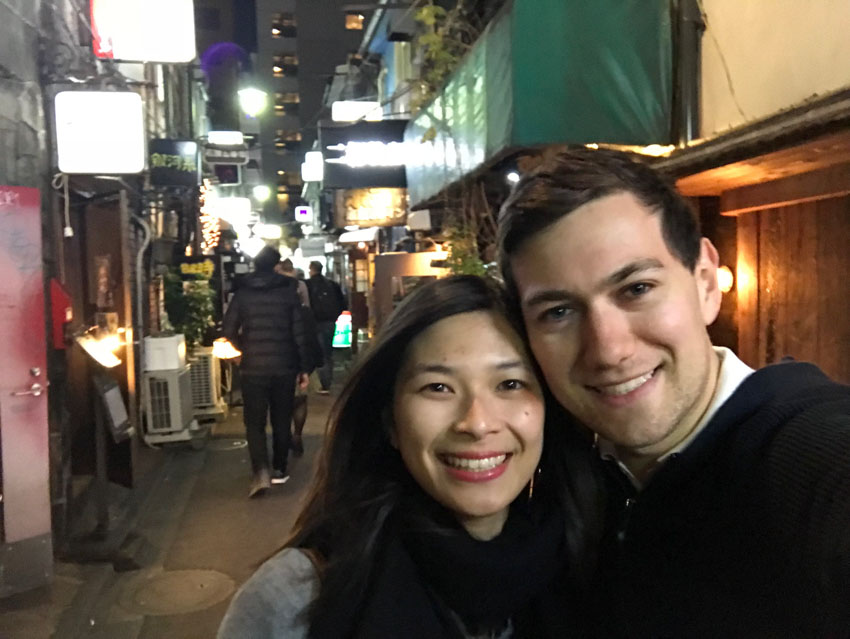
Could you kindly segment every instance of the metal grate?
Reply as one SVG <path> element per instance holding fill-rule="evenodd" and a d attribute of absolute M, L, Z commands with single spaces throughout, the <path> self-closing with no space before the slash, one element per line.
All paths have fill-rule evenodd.
<path fill-rule="evenodd" d="M 197 347 L 193 353 L 191 364 L 191 395 L 194 408 L 205 408 L 217 405 L 220 397 L 219 384 L 220 386 L 219 363 L 212 355 L 212 348 L 207 347 L 202 349 Z"/>
<path fill-rule="evenodd" d="M 171 371 L 158 371 L 154 373 L 145 373 L 145 379 L 147 426 L 149 432 L 159 433 L 179 431 L 185 428 L 193 416 L 193 412 L 189 368 Z"/>

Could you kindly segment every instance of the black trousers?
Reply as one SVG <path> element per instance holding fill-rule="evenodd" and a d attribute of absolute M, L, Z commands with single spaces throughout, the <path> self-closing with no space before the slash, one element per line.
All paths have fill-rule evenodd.
<path fill-rule="evenodd" d="M 266 425 L 269 417 L 272 429 L 272 468 L 286 473 L 291 434 L 290 427 L 292 416 L 296 374 L 276 376 L 242 376 L 243 415 L 252 469 L 254 473 L 269 467 L 268 449 L 266 435 Z"/>

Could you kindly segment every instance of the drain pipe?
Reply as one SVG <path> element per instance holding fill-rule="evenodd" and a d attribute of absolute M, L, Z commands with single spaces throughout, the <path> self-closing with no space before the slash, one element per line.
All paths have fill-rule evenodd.
<path fill-rule="evenodd" d="M 706 26 L 697 0 L 679 0 L 676 4 L 676 48 L 677 54 L 676 85 L 674 105 L 674 117 L 676 124 L 674 131 L 675 139 L 679 147 L 684 147 L 700 136 L 700 93 L 701 71 L 701 38 Z"/>
<path fill-rule="evenodd" d="M 143 323 L 144 316 L 143 309 L 143 277 L 142 275 L 144 254 L 150 244 L 152 235 L 150 228 L 146 221 L 141 217 L 131 212 L 130 218 L 142 229 L 144 238 L 136 256 L 135 272 L 136 286 L 136 325 L 138 328 L 138 334 L 134 334 L 134 339 L 138 344 L 139 379 L 141 379 L 144 369 L 144 346 Z M 139 415 L 142 415 L 142 392 L 136 393 L 139 404 Z"/>

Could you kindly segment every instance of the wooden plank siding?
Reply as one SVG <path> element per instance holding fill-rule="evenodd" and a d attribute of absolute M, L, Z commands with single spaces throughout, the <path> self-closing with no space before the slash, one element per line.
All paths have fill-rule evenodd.
<path fill-rule="evenodd" d="M 739 339 L 738 350 L 742 359 L 751 366 L 758 367 L 779 361 L 784 356 L 815 363 L 836 380 L 850 383 L 850 232 L 850 196 L 838 196 L 757 211 L 738 216 L 738 298 L 737 319 Z M 751 273 L 753 286 L 746 286 L 746 271 Z"/>

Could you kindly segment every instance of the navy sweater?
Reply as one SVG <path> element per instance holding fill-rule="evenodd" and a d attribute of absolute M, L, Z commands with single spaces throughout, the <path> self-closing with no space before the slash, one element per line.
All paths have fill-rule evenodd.
<path fill-rule="evenodd" d="M 639 494 L 612 463 L 606 463 L 609 493 L 606 533 L 601 549 L 599 579 L 601 636 L 609 637 L 850 637 L 850 388 L 831 382 L 815 366 L 801 363 L 784 363 L 763 368 L 747 378 L 687 449 L 669 459 Z"/>

